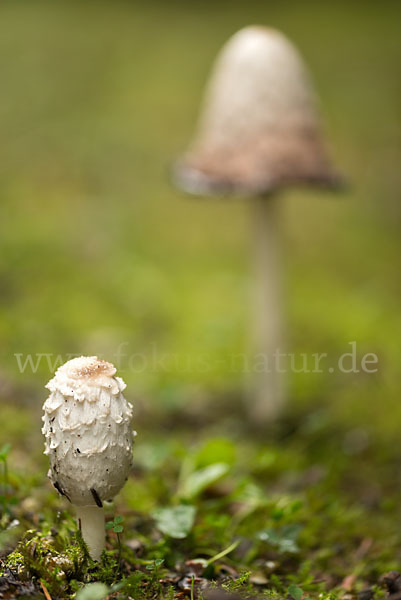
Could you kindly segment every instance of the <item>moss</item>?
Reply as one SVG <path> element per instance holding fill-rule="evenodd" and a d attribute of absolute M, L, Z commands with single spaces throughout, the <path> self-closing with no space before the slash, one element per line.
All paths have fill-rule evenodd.
<path fill-rule="evenodd" d="M 28 530 L 13 552 L 9 554 L 4 565 L 22 581 L 27 581 L 31 579 L 44 581 L 50 593 L 56 595 L 63 594 L 68 587 L 68 582 L 70 578 L 83 575 L 83 567 L 85 558 L 79 545 L 71 545 L 63 552 L 56 550 L 57 542 L 54 536 L 40 531 Z"/>

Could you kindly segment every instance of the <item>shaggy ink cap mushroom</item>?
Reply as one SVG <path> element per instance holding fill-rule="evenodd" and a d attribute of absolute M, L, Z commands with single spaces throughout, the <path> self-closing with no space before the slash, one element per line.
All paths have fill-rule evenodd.
<path fill-rule="evenodd" d="M 59 368 L 46 387 L 50 390 L 50 395 L 44 404 L 43 428 L 42 432 L 45 436 L 45 454 L 49 455 L 50 465 L 48 475 L 55 488 L 76 507 L 82 533 L 92 557 L 98 561 L 104 546 L 104 524 L 103 501 L 111 499 L 120 491 L 128 477 L 132 464 L 132 432 L 131 428 L 132 406 L 125 398 L 123 392 L 126 386 L 122 379 L 115 376 L 116 370 L 113 365 L 95 357 L 79 357 L 69 361 Z"/>
<path fill-rule="evenodd" d="M 258 367 L 252 375 L 250 398 L 247 407 L 251 421 L 259 428 L 280 416 L 285 400 L 284 379 L 275 363 L 283 348 L 283 337 L 281 279 L 281 249 L 280 212 L 276 193 L 286 187 L 305 184 L 333 188 L 339 187 L 343 183 L 332 167 L 325 148 L 315 94 L 307 70 L 297 49 L 281 32 L 266 27 L 250 26 L 239 31 L 230 38 L 217 57 L 208 86 L 197 132 L 187 151 L 174 168 L 173 178 L 177 186 L 189 193 L 201 196 L 243 196 L 250 200 L 253 222 L 252 238 L 254 249 L 254 304 L 252 312 L 254 359 Z"/>

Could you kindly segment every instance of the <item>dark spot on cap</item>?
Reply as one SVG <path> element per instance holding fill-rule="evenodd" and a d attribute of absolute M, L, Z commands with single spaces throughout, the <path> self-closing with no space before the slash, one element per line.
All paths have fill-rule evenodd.
<path fill-rule="evenodd" d="M 69 497 L 65 491 L 61 486 L 58 481 L 54 481 L 56 482 L 53 482 L 53 485 L 57 491 L 58 491 L 60 495 L 64 496 L 71 502 L 70 498 Z"/>
<path fill-rule="evenodd" d="M 95 488 L 91 488 L 90 491 L 94 499 L 97 506 L 101 508 L 103 507 L 103 505 L 101 500 Z"/>

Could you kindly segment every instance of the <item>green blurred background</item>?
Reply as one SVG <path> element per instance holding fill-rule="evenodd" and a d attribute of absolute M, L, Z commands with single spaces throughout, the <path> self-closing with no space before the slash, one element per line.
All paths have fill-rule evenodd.
<path fill-rule="evenodd" d="M 227 357 L 247 350 L 251 272 L 250 210 L 247 201 L 191 199 L 173 189 L 169 181 L 169 167 L 191 138 L 206 78 L 216 52 L 231 34 L 244 25 L 261 22 L 281 29 L 298 45 L 310 68 L 320 95 L 325 126 L 335 162 L 350 180 L 348 192 L 337 196 L 309 190 L 292 191 L 282 196 L 286 281 L 288 348 L 293 353 L 327 352 L 335 361 L 356 340 L 358 356 L 374 351 L 380 359 L 377 374 L 353 373 L 292 374 L 290 380 L 290 410 L 324 410 L 330 420 L 390 443 L 398 439 L 401 419 L 400 388 L 401 339 L 400 282 L 401 219 L 400 188 L 400 46 L 397 38 L 401 13 L 399 2 L 215 2 L 103 2 L 3 0 L 0 9 L 0 348 L 0 395 L 2 422 L 0 442 L 26 443 L 41 451 L 39 414 L 51 370 L 45 358 L 21 374 L 15 354 L 32 355 L 35 364 L 38 352 L 51 355 L 94 354 L 118 363 L 140 418 L 166 411 L 203 413 L 206 407 L 240 403 L 244 373 L 232 368 Z M 165 358 L 162 366 L 154 363 L 154 353 Z M 207 369 L 198 365 L 204 355 L 209 359 Z M 119 354 L 135 355 L 131 369 L 127 357 Z"/>

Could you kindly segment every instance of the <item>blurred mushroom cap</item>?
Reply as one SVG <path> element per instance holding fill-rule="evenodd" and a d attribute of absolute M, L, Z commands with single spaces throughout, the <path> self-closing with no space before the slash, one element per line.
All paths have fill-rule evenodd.
<path fill-rule="evenodd" d="M 323 143 L 315 95 L 306 68 L 297 50 L 285 36 L 276 30 L 259 26 L 250 26 L 239 31 L 226 43 L 216 61 L 208 87 L 197 134 L 189 149 L 176 166 L 174 176 L 176 184 L 187 192 L 201 195 L 230 194 L 262 195 L 292 184 L 314 184 L 332 187 L 339 185 L 339 178 L 332 169 Z"/>

